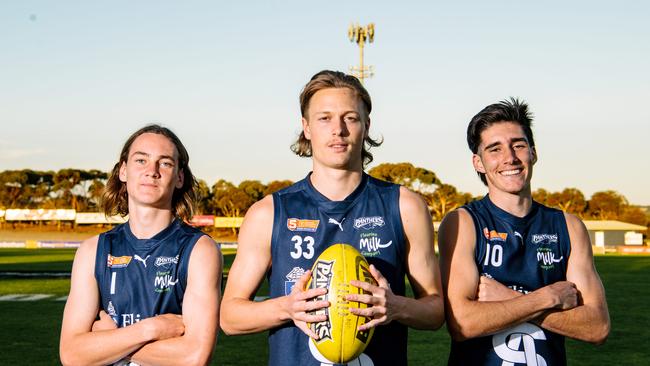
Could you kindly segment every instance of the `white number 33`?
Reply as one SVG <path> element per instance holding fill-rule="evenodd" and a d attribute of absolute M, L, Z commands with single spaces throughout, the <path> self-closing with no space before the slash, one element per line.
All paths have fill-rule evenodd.
<path fill-rule="evenodd" d="M 304 257 L 305 259 L 309 259 L 313 258 L 314 254 L 314 238 L 311 236 L 307 236 L 303 239 L 300 235 L 295 235 L 290 239 L 294 244 L 294 249 L 290 253 L 291 257 L 295 259 L 299 259 L 300 257 Z M 305 248 L 303 251 L 303 242 L 305 244 Z"/>

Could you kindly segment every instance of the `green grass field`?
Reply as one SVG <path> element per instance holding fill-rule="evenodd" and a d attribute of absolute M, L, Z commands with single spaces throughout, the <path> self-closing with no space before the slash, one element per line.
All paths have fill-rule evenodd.
<path fill-rule="evenodd" d="M 595 346 L 567 339 L 567 349 L 569 364 L 578 365 L 650 365 L 650 349 L 643 345 L 650 336 L 650 311 L 646 310 L 650 302 L 650 287 L 646 284 L 650 276 L 650 256 L 611 256 L 596 256 L 596 264 L 606 289 L 612 324 L 612 329 L 608 342 L 601 346 Z M 58 339 L 64 302 L 47 300 L 30 302 L 0 301 L 0 311 L 3 321 L 3 330 L 0 334 L 0 358 L 3 364 L 34 365 L 58 365 Z M 17 271 L 69 271 L 74 251 L 53 249 L 35 250 L 0 249 L 0 272 Z M 220 334 L 212 365 L 262 365 L 266 363 L 267 351 L 266 334 L 232 337 Z M 444 328 L 435 332 L 411 330 L 409 338 L 409 364 L 414 365 L 445 365 L 449 346 L 449 337 Z M 70 279 L 0 279 L 0 295 L 19 293 L 48 293 L 63 295 L 67 293 Z M 233 255 L 225 255 L 225 263 L 229 268 Z"/>

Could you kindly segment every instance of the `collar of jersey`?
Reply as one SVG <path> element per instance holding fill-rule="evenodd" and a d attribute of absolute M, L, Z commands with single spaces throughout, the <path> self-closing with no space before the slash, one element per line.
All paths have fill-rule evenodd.
<path fill-rule="evenodd" d="M 489 207 L 491 212 L 501 219 L 513 225 L 518 226 L 527 225 L 531 219 L 535 216 L 538 210 L 539 206 L 537 202 L 533 201 L 530 212 L 523 217 L 518 217 L 500 208 L 493 203 L 487 194 L 482 201 Z"/>
<path fill-rule="evenodd" d="M 143 248 L 150 248 L 165 240 L 180 224 L 178 219 L 174 219 L 167 227 L 156 234 L 152 237 L 147 239 L 140 239 L 135 236 L 130 229 L 128 222 L 124 224 L 124 229 L 127 237 L 129 241 L 136 247 Z"/>
<path fill-rule="evenodd" d="M 312 172 L 310 172 L 305 179 L 307 192 L 318 204 L 320 208 L 326 212 L 335 213 L 344 213 L 358 201 L 368 182 L 368 176 L 365 172 L 362 174 L 362 178 L 359 184 L 351 194 L 341 201 L 332 201 L 322 194 L 312 185 L 310 178 Z"/>

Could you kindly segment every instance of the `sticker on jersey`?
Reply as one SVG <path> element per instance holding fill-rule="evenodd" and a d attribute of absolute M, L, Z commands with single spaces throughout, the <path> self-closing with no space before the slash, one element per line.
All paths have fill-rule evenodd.
<path fill-rule="evenodd" d="M 158 271 L 154 280 L 154 291 L 158 293 L 169 292 L 173 286 L 178 283 L 178 279 L 174 279 L 170 271 Z"/>
<path fill-rule="evenodd" d="M 488 230 L 487 227 L 483 227 L 483 233 L 486 239 L 490 240 L 491 241 L 506 241 L 508 234 L 506 233 L 501 233 L 494 230 Z"/>
<path fill-rule="evenodd" d="M 108 254 L 107 259 L 107 267 L 110 268 L 124 268 L 128 266 L 132 258 L 132 256 L 121 256 L 117 257 L 113 256 L 110 254 Z"/>
<path fill-rule="evenodd" d="M 556 254 L 551 248 L 545 247 L 538 247 L 536 250 L 537 260 L 540 267 L 545 270 L 550 270 L 555 267 L 555 263 L 560 263 L 563 259 L 563 255 L 556 259 Z"/>
<path fill-rule="evenodd" d="M 155 259 L 154 265 L 157 267 L 163 267 L 168 268 L 171 266 L 169 265 L 174 265 L 178 263 L 179 259 L 179 255 L 172 257 L 160 256 Z"/>
<path fill-rule="evenodd" d="M 377 256 L 381 254 L 381 249 L 384 249 L 390 247 L 393 241 L 383 242 L 380 236 L 376 233 L 372 232 L 369 233 L 361 233 L 360 237 L 359 246 L 359 250 L 361 254 L 367 257 L 372 257 Z"/>
<path fill-rule="evenodd" d="M 363 217 L 355 219 L 354 222 L 353 227 L 358 230 L 361 229 L 366 230 L 370 230 L 378 227 L 382 227 L 386 224 L 382 216 L 373 216 L 371 217 Z"/>
<path fill-rule="evenodd" d="M 529 323 L 524 323 L 514 327 L 503 331 L 492 336 L 492 343 L 494 351 L 503 361 L 502 365 L 510 365 L 521 364 L 529 366 L 547 366 L 546 360 L 541 355 L 537 354 L 535 341 L 545 341 L 546 337 L 541 328 Z"/>
<path fill-rule="evenodd" d="M 330 283 L 333 275 L 332 269 L 335 261 L 318 260 L 314 266 L 314 273 L 312 273 L 312 279 L 311 288 L 329 288 Z M 326 340 L 332 340 L 332 326 L 329 315 L 329 307 L 316 310 L 310 314 L 317 315 L 325 315 L 327 319 L 323 321 L 310 324 L 310 329 L 320 337 L 316 342 L 320 343 Z M 317 296 L 314 300 L 317 301 L 322 301 L 327 300 L 327 294 Z"/>
<path fill-rule="evenodd" d="M 289 295 L 291 292 L 297 280 L 301 278 L 304 275 L 305 271 L 303 268 L 299 267 L 295 267 L 286 275 L 287 281 L 285 281 L 285 295 Z"/>
<path fill-rule="evenodd" d="M 557 244 L 558 242 L 558 234 L 532 234 L 532 242 L 535 244 Z"/>
<path fill-rule="evenodd" d="M 319 225 L 320 220 L 310 220 L 294 218 L 288 218 L 287 221 L 287 228 L 291 231 L 299 231 L 316 232 Z"/>

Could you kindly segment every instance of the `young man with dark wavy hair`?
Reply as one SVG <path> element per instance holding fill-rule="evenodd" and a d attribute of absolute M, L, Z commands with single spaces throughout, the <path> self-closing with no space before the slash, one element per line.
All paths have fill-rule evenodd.
<path fill-rule="evenodd" d="M 309 338 L 319 338 L 306 323 L 324 321 L 326 317 L 312 312 L 329 306 L 328 301 L 314 301 L 325 289 L 306 289 L 312 264 L 325 249 L 336 242 L 354 245 L 370 261 L 370 271 L 378 285 L 352 281 L 350 285 L 365 289 L 365 294 L 347 295 L 346 300 L 371 305 L 364 309 L 349 309 L 355 314 L 368 317 L 369 321 L 357 329 L 364 331 L 376 326 L 372 340 L 362 355 L 350 364 L 360 365 L 405 365 L 407 361 L 407 328 L 438 329 L 444 320 L 439 271 L 433 245 L 433 226 L 427 207 L 418 195 L 403 187 L 372 178 L 363 171 L 372 158 L 369 148 L 380 144 L 369 137 L 371 102 L 369 94 L 356 77 L 333 71 L 322 71 L 313 76 L 301 93 L 302 132 L 292 149 L 297 155 L 311 157 L 314 168 L 305 179 L 258 202 L 248 211 L 240 232 L 238 252 L 230 271 L 222 305 L 221 326 L 227 334 L 244 334 L 269 330 L 270 365 L 292 365 L 317 366 L 330 364 L 313 345 Z M 251 301 L 258 286 L 268 274 L 271 299 L 259 302 Z M 416 298 L 405 296 L 405 279 L 407 275 Z"/>
<path fill-rule="evenodd" d="M 215 343 L 218 327 L 222 257 L 219 248 L 210 237 L 183 222 L 192 218 L 196 181 L 190 170 L 188 153 L 178 137 L 169 129 L 156 125 L 149 125 L 133 133 L 126 142 L 110 176 L 103 197 L 102 207 L 107 215 L 128 215 L 128 222 L 83 242 L 75 255 L 73 266 L 70 292 L 64 312 L 60 343 L 60 356 L 63 364 L 105 365 L 110 364 L 128 365 L 149 364 L 161 365 L 208 364 Z"/>
<path fill-rule="evenodd" d="M 473 117 L 467 129 L 467 141 L 471 151 L 473 167 L 489 190 L 483 199 L 471 203 L 447 215 L 440 226 L 439 237 L 443 283 L 445 290 L 448 329 L 452 337 L 449 365 L 566 365 L 564 336 L 598 344 L 604 342 L 609 332 L 610 325 L 604 289 L 594 266 L 591 245 L 585 225 L 575 216 L 540 204 L 532 200 L 531 185 L 533 167 L 538 158 L 531 127 L 532 119 L 527 104 L 515 98 L 490 105 Z"/>

